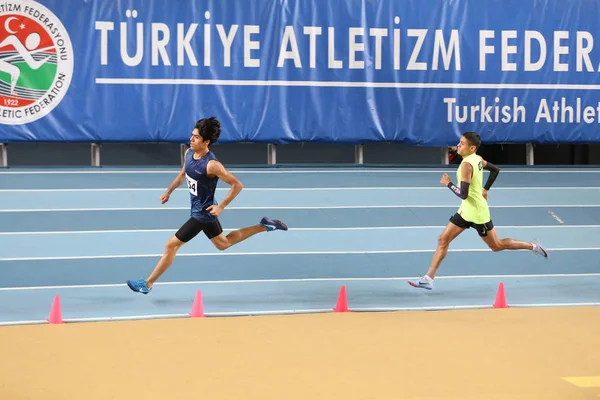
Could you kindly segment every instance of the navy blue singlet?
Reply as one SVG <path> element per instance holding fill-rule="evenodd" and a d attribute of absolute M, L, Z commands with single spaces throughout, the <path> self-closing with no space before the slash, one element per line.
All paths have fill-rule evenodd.
<path fill-rule="evenodd" d="M 186 153 L 185 166 L 186 180 L 190 194 L 191 206 L 191 216 L 201 221 L 214 221 L 218 218 L 205 209 L 212 205 L 217 205 L 218 203 L 214 198 L 214 196 L 218 181 L 218 177 L 209 178 L 207 175 L 207 165 L 210 160 L 217 160 L 216 156 L 210 151 L 200 159 L 194 160 L 194 151 L 190 150 Z"/>

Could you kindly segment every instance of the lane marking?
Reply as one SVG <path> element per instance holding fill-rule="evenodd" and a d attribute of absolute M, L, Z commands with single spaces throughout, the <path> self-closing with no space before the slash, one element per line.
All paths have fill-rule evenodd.
<path fill-rule="evenodd" d="M 561 224 L 564 224 L 564 221 L 557 216 L 552 210 L 548 210 L 549 214 L 556 220 Z"/>
<path fill-rule="evenodd" d="M 449 208 L 458 209 L 458 204 L 448 205 L 430 205 L 416 204 L 414 205 L 342 205 L 332 206 L 328 205 L 312 206 L 306 206 L 302 205 L 294 206 L 229 206 L 226 210 L 301 210 L 324 209 L 392 209 L 415 208 Z M 87 208 L 51 208 L 29 209 L 1 209 L 0 213 L 39 212 L 65 212 L 88 211 L 128 211 L 183 210 L 190 210 L 190 206 L 184 207 L 109 207 Z M 543 205 L 490 205 L 489 209 L 507 208 L 511 209 L 516 208 L 579 208 L 600 207 L 600 204 L 555 204 Z"/>
<path fill-rule="evenodd" d="M 293 283 L 320 282 L 345 282 L 402 281 L 419 278 L 416 276 L 408 276 L 406 277 L 363 277 L 341 278 L 297 278 L 263 279 L 224 280 L 186 281 L 164 282 L 156 282 L 155 285 L 162 286 L 205 285 L 240 284 Z M 484 275 L 466 275 L 444 276 L 437 276 L 435 280 L 476 279 L 496 279 L 561 278 L 600 277 L 600 273 L 574 273 L 570 274 L 506 274 Z M 24 287 L 1 287 L 0 292 L 5 291 L 51 290 L 62 289 L 116 288 L 128 286 L 124 283 L 117 284 L 101 284 L 38 286 Z"/>
<path fill-rule="evenodd" d="M 411 191 L 418 190 L 425 190 L 446 191 L 449 189 L 442 186 L 438 187 L 424 186 L 385 186 L 363 187 L 353 186 L 351 187 L 325 187 L 279 188 L 260 188 L 262 187 L 252 188 L 244 187 L 243 191 L 255 191 L 260 192 L 264 191 L 268 192 L 273 191 L 291 192 L 304 191 L 361 191 L 370 190 L 379 191 L 388 190 L 392 191 L 405 190 Z M 154 191 L 162 193 L 167 189 L 163 188 L 148 188 L 143 187 L 139 188 L 63 188 L 41 189 L 0 189 L 0 193 L 62 193 L 89 192 L 93 193 L 98 192 L 115 192 L 138 191 Z M 552 186 L 539 186 L 535 187 L 494 187 L 494 191 L 535 191 L 548 190 L 553 192 L 564 190 L 600 190 L 599 186 L 575 186 L 571 187 L 563 186 L 556 187 Z M 217 188 L 216 192 L 228 192 L 231 188 Z M 179 187 L 174 191 L 187 192 L 187 188 Z"/>
<path fill-rule="evenodd" d="M 304 251 L 270 252 L 244 252 L 200 253 L 178 253 L 177 257 L 238 256 L 267 255 L 318 255 L 349 254 L 392 254 L 415 253 L 433 253 L 436 249 L 420 249 L 418 250 L 375 250 L 371 251 L 367 250 L 363 251 Z M 0 258 L 0 261 L 36 261 L 61 260 L 109 259 L 136 258 L 162 257 L 162 253 L 155 254 L 103 255 L 81 256 L 60 256 L 38 257 L 26 257 Z M 595 251 L 600 250 L 600 247 L 585 247 L 580 248 L 548 248 L 549 251 Z M 487 252 L 492 251 L 488 248 L 480 248 L 476 249 L 449 249 L 448 252 Z M 513 252 L 518 251 L 528 252 L 530 250 L 513 250 Z"/>
<path fill-rule="evenodd" d="M 456 168 L 438 169 L 429 169 L 425 166 L 424 169 L 399 169 L 336 169 L 284 170 L 277 169 L 269 170 L 254 170 L 230 169 L 230 173 L 241 174 L 338 174 L 350 173 L 354 174 L 367 173 L 440 173 L 446 173 L 450 171 L 456 171 Z M 119 175 L 126 174 L 178 174 L 181 170 L 181 168 L 170 170 L 85 170 L 76 170 L 66 171 L 56 170 L 54 171 L 42 170 L 15 171 L 11 170 L 0 171 L 0 177 L 4 174 L 9 175 L 70 175 L 93 174 L 115 174 Z M 511 173 L 524 174 L 522 173 L 544 174 L 551 173 L 571 174 L 590 173 L 600 173 L 600 170 L 588 169 L 558 169 L 540 170 L 518 169 L 512 169 L 502 168 L 501 174 Z"/>
<path fill-rule="evenodd" d="M 177 231 L 180 227 L 172 228 L 144 229 L 124 229 L 102 230 L 46 231 L 4 231 L 0 232 L 0 236 L 5 235 L 57 235 L 80 234 L 103 234 L 126 233 L 160 233 Z M 383 226 L 375 227 L 371 226 L 365 227 L 316 227 L 294 228 L 289 228 L 288 231 L 356 231 L 383 230 L 425 229 L 444 229 L 446 225 L 432 226 L 414 225 L 416 226 Z M 575 229 L 584 228 L 588 228 L 593 229 L 600 228 L 600 225 L 595 224 L 585 225 L 566 225 L 562 222 L 563 225 L 496 225 L 495 228 L 502 229 L 542 229 L 571 228 Z M 227 228 L 222 231 L 229 232 L 241 229 L 242 228 Z"/>

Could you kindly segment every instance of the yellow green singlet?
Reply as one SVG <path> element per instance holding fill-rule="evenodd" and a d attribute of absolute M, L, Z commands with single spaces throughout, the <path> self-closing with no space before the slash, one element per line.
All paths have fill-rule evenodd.
<path fill-rule="evenodd" d="M 468 197 L 462 202 L 458 212 L 464 220 L 478 224 L 483 224 L 490 221 L 490 213 L 488 204 L 482 194 L 483 186 L 483 171 L 482 158 L 475 153 L 464 158 L 457 171 L 457 178 L 460 186 L 461 176 L 461 171 L 463 163 L 467 163 L 471 164 L 473 171 L 469 189 Z"/>

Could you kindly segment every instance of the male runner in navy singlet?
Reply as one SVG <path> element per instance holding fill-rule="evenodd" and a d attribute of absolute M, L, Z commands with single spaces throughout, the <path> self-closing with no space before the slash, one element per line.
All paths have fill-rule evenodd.
<path fill-rule="evenodd" d="M 168 201 L 171 193 L 185 181 L 190 192 L 191 206 L 191 217 L 167 242 L 164 254 L 149 277 L 145 280 L 127 281 L 128 286 L 135 292 L 147 294 L 151 291 L 154 283 L 169 267 L 172 263 L 178 250 L 202 231 L 212 242 L 217 249 L 224 250 L 260 232 L 279 230 L 287 231 L 287 227 L 283 222 L 265 217 L 256 225 L 230 232 L 227 236 L 224 234 L 218 218 L 222 212 L 240 192 L 243 187 L 242 183 L 223 166 L 209 149 L 219 138 L 221 131 L 220 122 L 214 117 L 197 121 L 190 140 L 190 149 L 186 150 L 184 166 L 167 190 L 160 198 L 162 205 Z M 219 178 L 231 186 L 230 191 L 219 205 L 213 197 Z"/>

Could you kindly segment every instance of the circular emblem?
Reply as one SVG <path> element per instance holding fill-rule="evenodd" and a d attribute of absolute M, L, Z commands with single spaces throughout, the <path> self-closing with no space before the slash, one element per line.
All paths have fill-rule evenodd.
<path fill-rule="evenodd" d="M 10 0 L 0 3 L 0 124 L 13 125 L 26 124 L 37 120 L 48 114 L 61 102 L 69 87 L 72 77 L 74 60 L 72 46 L 68 33 L 59 19 L 47 8 L 37 2 L 26 0 Z"/>

